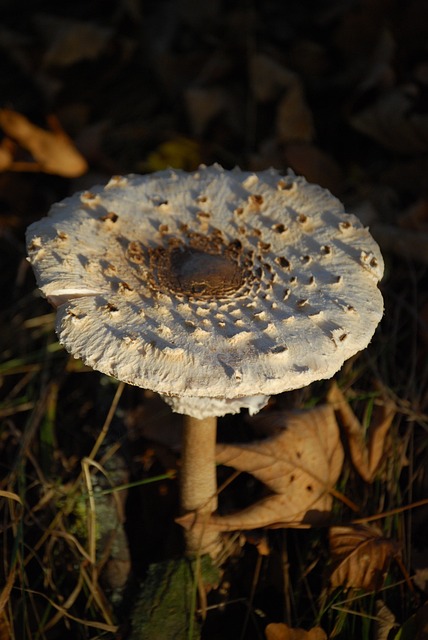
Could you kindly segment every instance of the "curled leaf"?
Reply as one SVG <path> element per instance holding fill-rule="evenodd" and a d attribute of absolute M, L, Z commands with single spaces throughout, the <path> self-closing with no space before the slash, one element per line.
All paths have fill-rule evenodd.
<path fill-rule="evenodd" d="M 329 537 L 332 565 L 332 571 L 330 577 L 330 587 L 357 588 L 372 591 L 382 587 L 391 558 L 398 553 L 398 544 L 383 537 L 380 531 L 375 526 L 359 525 L 352 526 L 340 526 L 330 528 Z"/>
<path fill-rule="evenodd" d="M 366 482 L 373 482 L 385 449 L 385 438 L 391 426 L 395 413 L 394 405 L 386 399 L 373 415 L 368 431 L 367 439 L 363 427 L 350 406 L 345 396 L 340 389 L 336 382 L 331 385 L 328 395 L 328 400 L 335 409 L 346 436 L 352 461 L 357 471 Z"/>
<path fill-rule="evenodd" d="M 55 120 L 51 119 L 54 130 L 45 130 L 33 124 L 23 115 L 10 109 L 0 109 L 0 126 L 6 134 L 23 148 L 30 152 L 36 163 L 32 168 L 51 174 L 60 175 L 66 177 L 78 177 L 87 171 L 87 164 L 85 160 L 75 147 L 71 140 Z M 9 163 L 8 168 L 14 169 L 13 163 Z M 31 168 L 27 165 L 27 171 Z"/>
<path fill-rule="evenodd" d="M 375 604 L 376 604 L 375 636 L 375 640 L 389 640 L 391 630 L 398 626 L 396 622 L 394 614 L 390 610 L 382 600 L 378 600 Z"/>

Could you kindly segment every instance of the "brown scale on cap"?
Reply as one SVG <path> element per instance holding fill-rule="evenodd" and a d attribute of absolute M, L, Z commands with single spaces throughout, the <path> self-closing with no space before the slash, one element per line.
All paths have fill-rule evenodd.
<path fill-rule="evenodd" d="M 99 220 L 104 222 L 108 220 L 114 223 L 117 222 L 119 216 L 115 213 L 110 211 L 100 217 Z"/>
<path fill-rule="evenodd" d="M 259 241 L 258 244 L 258 248 L 262 253 L 266 253 L 270 251 L 271 245 L 272 244 L 261 241 Z"/>
<path fill-rule="evenodd" d="M 273 225 L 273 227 L 272 227 L 275 232 L 279 234 L 283 234 L 288 230 L 286 226 L 284 224 L 280 223 Z"/>
<path fill-rule="evenodd" d="M 203 220 L 207 220 L 210 219 L 211 215 L 209 212 L 203 211 L 199 211 L 196 213 L 196 217 Z"/>
<path fill-rule="evenodd" d="M 251 194 L 248 198 L 248 203 L 255 209 L 259 209 L 263 203 L 264 201 L 263 196 L 259 194 Z"/>
<path fill-rule="evenodd" d="M 145 260 L 144 254 L 144 250 L 142 246 L 139 242 L 135 241 L 131 241 L 128 245 L 127 252 L 127 256 L 129 260 L 137 264 L 142 264 Z"/>
<path fill-rule="evenodd" d="M 293 182 L 284 180 L 285 179 L 282 179 L 277 182 L 277 189 L 282 191 L 291 189 L 293 185 Z"/>

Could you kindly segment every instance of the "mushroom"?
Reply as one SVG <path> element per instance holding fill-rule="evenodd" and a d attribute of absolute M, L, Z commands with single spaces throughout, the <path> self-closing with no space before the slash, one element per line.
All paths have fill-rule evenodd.
<path fill-rule="evenodd" d="M 55 204 L 47 216 L 27 229 L 28 254 L 41 291 L 57 310 L 56 332 L 65 349 L 91 367 L 126 382 L 158 392 L 174 411 L 185 414 L 181 474 L 182 509 L 196 513 L 200 522 L 216 510 L 215 446 L 217 417 L 246 408 L 254 414 L 267 403 L 269 396 L 333 376 L 350 356 L 367 346 L 383 313 L 382 297 L 377 285 L 383 273 L 383 260 L 377 244 L 355 216 L 345 213 L 342 204 L 327 191 L 291 173 L 283 177 L 273 169 L 257 173 L 223 170 L 218 164 L 189 173 L 171 170 L 140 176 L 113 177 L 106 186 L 98 186 Z M 218 549 L 218 533 L 197 534 L 187 533 L 187 548 L 190 554 Z"/>

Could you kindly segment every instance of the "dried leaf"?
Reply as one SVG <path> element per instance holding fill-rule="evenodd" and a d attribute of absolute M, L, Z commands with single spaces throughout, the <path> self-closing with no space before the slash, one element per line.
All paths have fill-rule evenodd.
<path fill-rule="evenodd" d="M 321 627 L 315 627 L 307 631 L 299 628 L 292 628 L 283 623 L 272 623 L 267 625 L 265 630 L 266 640 L 327 640 L 327 635 Z"/>
<path fill-rule="evenodd" d="M 230 103 L 231 96 L 227 92 L 222 86 L 212 86 L 210 87 L 190 87 L 185 93 L 185 100 L 187 109 L 192 126 L 193 133 L 197 135 L 201 135 L 212 121 L 227 109 Z"/>
<path fill-rule="evenodd" d="M 229 516 L 215 517 L 210 521 L 210 525 L 222 530 L 248 529 L 262 527 L 313 525 L 324 522 L 331 509 L 332 499 L 330 492 L 340 473 L 343 461 L 343 451 L 339 436 L 339 432 L 332 407 L 324 405 L 311 410 L 290 414 L 280 413 L 281 428 L 278 434 L 265 440 L 245 445 L 219 445 L 217 449 L 217 462 L 252 474 L 272 490 L 273 495 L 238 513 Z"/>
<path fill-rule="evenodd" d="M 8 603 L 15 579 L 15 569 L 12 569 L 9 574 L 5 581 L 4 585 L 0 594 L 0 612 L 4 611 Z"/>
<path fill-rule="evenodd" d="M 428 594 L 428 549 L 424 549 L 420 550 L 412 548 L 411 558 L 412 568 L 412 580 L 415 585 L 422 591 Z"/>
<path fill-rule="evenodd" d="M 368 446 L 369 454 L 369 469 L 371 481 L 375 478 L 377 470 L 382 460 L 385 450 L 385 445 L 386 435 L 391 427 L 392 421 L 395 415 L 395 409 L 392 404 L 385 400 L 384 404 L 377 408 L 380 410 L 374 412 L 373 419 L 370 425 L 368 434 L 369 438 Z"/>
<path fill-rule="evenodd" d="M 428 148 L 428 115 L 422 112 L 418 106 L 422 98 L 416 85 L 406 85 L 393 88 L 383 93 L 378 100 L 371 105 L 356 113 L 350 118 L 350 122 L 353 127 L 369 136 L 387 148 L 404 153 L 425 153 Z"/>
<path fill-rule="evenodd" d="M 13 161 L 13 155 L 10 148 L 9 141 L 5 138 L 0 145 L 0 171 L 4 171 L 9 168 Z"/>
<path fill-rule="evenodd" d="M 313 144 L 300 141 L 287 144 L 284 150 L 286 165 L 291 167 L 296 173 L 304 176 L 309 182 L 313 182 L 328 189 L 337 194 L 342 191 L 344 182 L 342 171 L 334 158 Z"/>
<path fill-rule="evenodd" d="M 336 382 L 330 386 L 327 398 L 337 412 L 346 435 L 353 464 L 363 479 L 368 482 L 373 482 L 378 467 L 383 455 L 385 447 L 385 437 L 391 426 L 395 411 L 394 405 L 386 399 L 380 407 L 380 415 L 374 414 L 368 432 L 368 440 L 367 445 L 363 428 Z"/>
<path fill-rule="evenodd" d="M 10 640 L 12 636 L 11 635 L 11 630 L 9 622 L 6 615 L 6 611 L 4 610 L 0 612 L 0 640 Z"/>
<path fill-rule="evenodd" d="M 284 143 L 295 142 L 310 142 L 314 136 L 314 127 L 312 114 L 305 100 L 303 89 L 300 83 L 296 82 L 286 92 L 279 102 L 277 107 L 276 122 L 276 130 L 279 140 Z"/>
<path fill-rule="evenodd" d="M 26 117 L 19 113 L 8 109 L 0 109 L 0 124 L 5 134 L 31 153 L 37 164 L 35 168 L 47 173 L 69 177 L 78 177 L 87 171 L 87 164 L 84 158 L 77 150 L 71 140 L 61 128 L 57 122 L 51 119 L 52 124 L 56 130 L 49 131 L 32 124 Z"/>
<path fill-rule="evenodd" d="M 376 610 L 375 633 L 374 640 L 388 640 L 390 632 L 394 627 L 398 626 L 396 622 L 394 614 L 390 610 L 383 601 L 379 600 L 376 603 Z"/>
<path fill-rule="evenodd" d="M 298 81 L 298 76 L 293 72 L 287 69 L 268 55 L 261 53 L 257 53 L 250 58 L 250 83 L 251 89 L 257 101 L 264 103 L 277 99 L 282 92 L 288 87 Z"/>
<path fill-rule="evenodd" d="M 108 45 L 114 35 L 111 28 L 98 25 L 98 24 L 49 15 L 42 15 L 38 14 L 34 20 L 37 28 L 45 39 L 48 46 L 43 59 L 44 65 L 49 66 L 65 67 L 86 60 L 92 60 L 98 58 Z"/>
<path fill-rule="evenodd" d="M 357 588 L 371 591 L 381 588 L 391 559 L 398 551 L 397 543 L 382 537 L 382 533 L 375 526 L 359 525 L 353 526 L 340 526 L 330 528 L 329 537 L 332 565 L 332 571 L 330 577 L 330 587 Z"/>
<path fill-rule="evenodd" d="M 258 54 L 253 56 L 250 62 L 250 81 L 253 93 L 259 102 L 267 102 L 276 99 L 280 95 L 276 113 L 276 132 L 281 141 L 287 143 L 291 141 L 311 141 L 314 136 L 314 127 L 312 114 L 306 102 L 303 88 L 298 75 L 282 66 L 265 54 Z"/>

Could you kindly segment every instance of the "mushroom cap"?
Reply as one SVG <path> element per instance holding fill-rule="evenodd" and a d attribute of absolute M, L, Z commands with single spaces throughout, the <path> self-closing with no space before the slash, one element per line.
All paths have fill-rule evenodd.
<path fill-rule="evenodd" d="M 272 169 L 258 173 L 224 170 L 216 164 L 191 173 L 169 170 L 142 176 L 113 177 L 106 185 L 76 194 L 53 206 L 49 215 L 27 229 L 27 251 L 42 293 L 57 309 L 56 332 L 67 350 L 91 367 L 134 385 L 156 391 L 168 397 L 175 410 L 192 414 L 198 417 L 228 413 L 244 405 L 258 411 L 269 395 L 305 386 L 315 380 L 330 378 L 350 356 L 367 346 L 383 313 L 383 300 L 377 285 L 383 273 L 383 260 L 377 244 L 355 216 L 345 213 L 342 203 L 327 191 L 291 173 L 283 177 Z M 211 407 L 207 399 L 217 400 Z"/>

